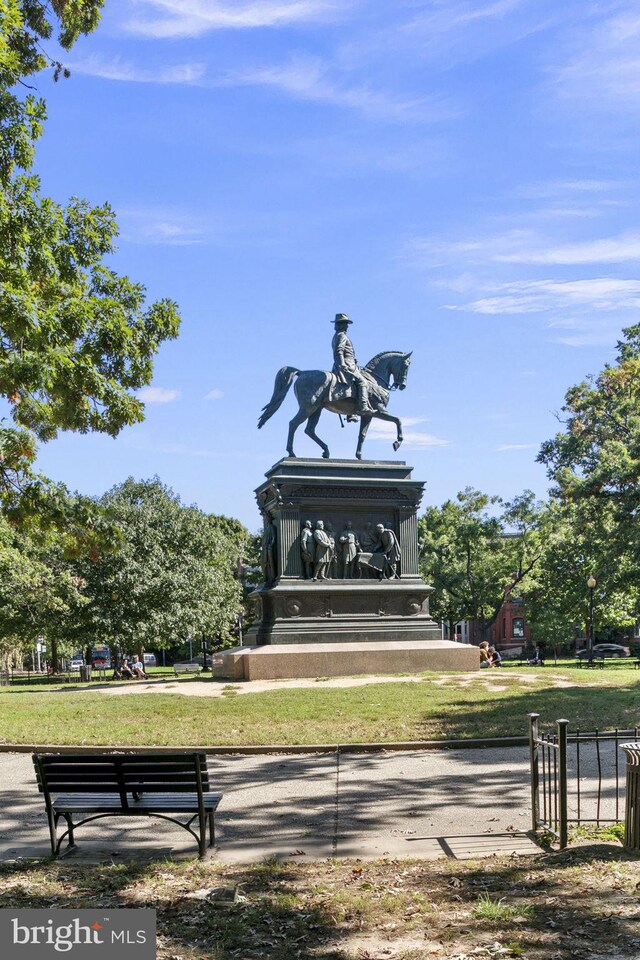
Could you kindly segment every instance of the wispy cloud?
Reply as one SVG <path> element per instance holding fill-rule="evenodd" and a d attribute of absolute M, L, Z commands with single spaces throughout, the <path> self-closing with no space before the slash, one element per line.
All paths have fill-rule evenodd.
<path fill-rule="evenodd" d="M 576 31 L 572 34 L 571 47 L 563 52 L 562 64 L 553 71 L 556 87 L 561 97 L 575 101 L 581 101 L 591 109 L 610 110 L 638 110 L 640 102 L 640 16 L 636 3 L 617 4 L 617 9 L 610 17 L 599 17 L 580 33 Z"/>
<path fill-rule="evenodd" d="M 125 20 L 125 30 L 151 38 L 163 39 L 200 36 L 214 30 L 227 29 L 250 29 L 319 22 L 335 16 L 346 6 L 347 0 L 339 3 L 334 0 L 170 0 L 169 0 L 136 0 L 141 14 Z"/>
<path fill-rule="evenodd" d="M 149 440 L 141 438 L 127 440 L 127 446 L 132 449 L 139 450 L 149 453 L 155 453 L 200 458 L 217 456 L 216 451 L 204 449 L 195 448 L 183 443 L 159 443 Z"/>
<path fill-rule="evenodd" d="M 547 279 L 518 281 L 502 283 L 493 286 L 494 295 L 481 297 L 461 305 L 445 305 L 448 310 L 459 310 L 488 315 L 537 313 L 583 307 L 592 310 L 609 312 L 624 309 L 637 310 L 640 306 L 640 281 L 635 280 L 604 278 L 593 278 L 580 280 L 564 281 Z"/>
<path fill-rule="evenodd" d="M 224 396 L 223 391 L 217 388 L 214 388 L 205 395 L 204 400 L 216 400 L 221 398 Z"/>
<path fill-rule="evenodd" d="M 565 199 L 567 195 L 580 196 L 599 196 L 613 192 L 629 185 L 627 182 L 619 180 L 587 178 L 577 178 L 573 179 L 539 181 L 521 186 L 514 191 L 513 195 L 520 198 L 529 199 Z"/>
<path fill-rule="evenodd" d="M 195 62 L 146 68 L 124 61 L 119 56 L 107 59 L 96 53 L 83 59 L 71 63 L 70 68 L 74 72 L 98 78 L 125 82 L 167 84 L 183 84 L 192 85 L 199 84 L 203 79 L 206 71 L 205 64 Z"/>
<path fill-rule="evenodd" d="M 614 320 L 602 319 L 592 319 L 588 317 L 574 318 L 564 318 L 550 322 L 547 327 L 553 332 L 549 339 L 553 342 L 569 347 L 576 348 L 595 346 L 612 346 L 619 336 L 620 326 L 620 319 L 616 316 Z"/>
<path fill-rule="evenodd" d="M 172 389 L 157 387 L 147 387 L 138 391 L 137 395 L 143 402 L 153 404 L 164 404 L 177 400 L 181 396 L 179 389 Z"/>
<path fill-rule="evenodd" d="M 368 86 L 356 86 L 331 76 L 330 65 L 318 58 L 306 58 L 298 57 L 284 64 L 250 68 L 230 73 L 219 85 L 242 85 L 274 87 L 297 99 L 309 101 L 321 102 L 355 110 L 373 118 L 402 121 L 409 119 L 419 119 L 423 121 L 441 120 L 452 115 L 452 108 L 439 98 L 403 98 L 390 93 L 375 90 Z"/>
<path fill-rule="evenodd" d="M 522 185 L 507 194 L 506 200 L 528 201 L 528 205 L 519 203 L 518 218 L 521 226 L 528 221 L 556 221 L 559 227 L 566 223 L 567 218 L 586 218 L 590 219 L 608 214 L 615 208 L 627 207 L 633 201 L 629 198 L 635 196 L 633 184 L 624 181 L 589 178 L 577 178 L 573 179 L 540 181 Z"/>
<path fill-rule="evenodd" d="M 452 0 L 430 0 L 430 2 L 398 4 L 394 23 L 370 32 L 345 45 L 344 55 L 355 61 L 382 51 L 387 55 L 401 53 L 404 61 L 411 57 L 418 58 L 422 64 L 425 60 L 441 62 L 448 70 L 459 63 L 472 62 L 519 41 L 543 28 L 561 16 L 561 11 L 544 0 Z"/>
<path fill-rule="evenodd" d="M 575 265 L 602 263 L 619 263 L 640 260 L 640 234 L 632 233 L 611 237 L 564 244 L 548 248 L 541 247 L 537 249 L 525 248 L 511 252 L 496 253 L 495 259 L 502 262 L 538 264 Z"/>
<path fill-rule="evenodd" d="M 412 447 L 440 447 L 449 445 L 450 441 L 411 428 L 426 422 L 425 418 L 408 418 L 402 417 L 403 431 L 403 446 Z M 371 423 L 367 437 L 371 439 L 393 442 L 396 438 L 396 428 L 394 424 L 373 419 Z"/>
<path fill-rule="evenodd" d="M 486 262 L 558 266 L 634 262 L 640 259 L 640 234 L 632 232 L 609 237 L 591 239 L 554 245 L 549 239 L 532 230 L 514 229 L 499 235 L 490 235 L 459 241 L 445 242 L 428 238 L 413 238 L 406 243 L 405 251 L 415 261 L 423 260 L 424 264 L 438 265 L 451 260 L 472 264 Z"/>
<path fill-rule="evenodd" d="M 168 209 L 125 209 L 118 212 L 121 223 L 121 239 L 131 243 L 157 245 L 185 246 L 204 243 L 211 228 L 199 218 L 183 212 Z"/>

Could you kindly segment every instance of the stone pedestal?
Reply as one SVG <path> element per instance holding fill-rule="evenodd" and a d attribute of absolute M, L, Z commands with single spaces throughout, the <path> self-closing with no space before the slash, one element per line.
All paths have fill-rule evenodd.
<path fill-rule="evenodd" d="M 411 480 L 411 469 L 402 462 L 335 460 L 285 458 L 268 471 L 266 480 L 255 493 L 266 524 L 274 525 L 277 557 L 277 575 L 272 582 L 261 585 L 252 598 L 259 606 L 259 622 L 247 632 L 247 644 L 390 641 L 440 639 L 440 630 L 429 615 L 428 597 L 431 590 L 418 573 L 417 511 L 425 484 Z M 326 571 L 327 579 L 306 579 L 301 550 L 301 533 L 307 519 L 314 529 L 319 519 L 335 541 L 335 558 Z M 375 528 L 380 523 L 396 535 L 400 556 L 394 576 L 377 544 L 366 542 L 376 538 Z M 349 570 L 344 569 L 340 539 L 350 522 L 361 551 Z"/>
<path fill-rule="evenodd" d="M 213 675 L 235 679 L 241 678 L 338 675 L 435 669 L 478 669 L 478 649 L 442 640 L 440 629 L 429 614 L 429 596 L 433 589 L 419 576 L 417 512 L 422 499 L 424 484 L 411 478 L 411 469 L 403 462 L 284 458 L 272 467 L 255 495 L 264 520 L 263 572 L 266 580 L 251 596 L 257 606 L 255 623 L 246 634 L 247 648 L 218 656 Z M 333 561 L 325 568 L 312 570 L 303 560 L 302 533 L 307 520 L 315 531 L 320 520 L 335 545 Z M 357 559 L 345 565 L 342 540 L 352 530 Z M 267 655 L 266 647 L 286 647 L 290 655 Z M 395 549 L 384 552 L 390 542 Z M 316 557 L 323 552 L 316 544 Z"/>
<path fill-rule="evenodd" d="M 444 640 L 426 641 L 312 643 L 301 644 L 250 646 L 236 647 L 214 657 L 213 676 L 230 681 L 240 681 L 368 675 L 385 676 L 396 674 L 413 674 L 425 672 L 477 671 L 479 667 L 478 647 Z"/>

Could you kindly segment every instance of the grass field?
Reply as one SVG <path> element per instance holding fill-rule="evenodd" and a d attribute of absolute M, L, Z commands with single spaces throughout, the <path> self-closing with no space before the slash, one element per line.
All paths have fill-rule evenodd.
<path fill-rule="evenodd" d="M 469 862 L 442 859 L 437 861 L 366 861 L 268 862 L 248 867 L 231 867 L 208 862 L 133 864 L 20 861 L 0 865 L 0 905 L 4 908 L 96 908 L 103 912 L 114 907 L 151 907 L 157 910 L 159 960 L 375 960 L 468 960 L 522 958 L 529 960 L 635 960 L 640 952 L 640 926 L 638 922 L 638 862 L 615 845 L 599 842 L 560 853 Z"/>
<path fill-rule="evenodd" d="M 263 693 L 238 694 L 239 685 L 223 685 L 223 696 L 186 696 L 171 692 L 144 694 L 131 685 L 132 693 L 112 696 L 86 686 L 13 686 L 0 688 L 0 743 L 116 745 L 225 745 L 383 742 L 521 735 L 527 731 L 526 714 L 537 711 L 547 724 L 565 716 L 575 729 L 635 728 L 640 722 L 640 672 L 618 663 L 601 671 L 577 670 L 573 664 L 536 670 L 527 668 L 463 674 L 425 674 L 416 682 L 385 681 L 357 687 L 333 688 L 324 687 L 273 689 Z M 216 681 L 204 677 L 197 681 L 204 691 Z"/>

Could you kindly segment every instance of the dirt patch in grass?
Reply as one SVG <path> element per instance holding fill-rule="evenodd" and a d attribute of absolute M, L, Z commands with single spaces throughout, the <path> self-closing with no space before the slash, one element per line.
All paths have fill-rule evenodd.
<path fill-rule="evenodd" d="M 568 851 L 523 858 L 496 858 L 480 862 L 436 861 L 319 861 L 305 864 L 268 862 L 250 867 L 231 867 L 209 862 L 92 865 L 67 862 L 34 861 L 0 865 L 0 905 L 4 907 L 154 907 L 158 913 L 158 960 L 261 960 L 266 957 L 276 960 L 416 960 L 431 957 L 471 960 L 481 957 L 525 957 L 531 960 L 578 960 L 609 957 L 619 960 L 636 960 L 640 950 L 639 862 L 614 845 L 597 842 Z"/>
<path fill-rule="evenodd" d="M 346 677 L 281 680 L 248 681 L 232 685 L 233 692 L 245 695 L 285 689 L 330 689 L 362 687 L 385 682 L 402 683 L 425 683 L 462 689 L 472 687 L 501 692 L 518 683 L 533 685 L 544 681 L 545 685 L 557 688 L 579 686 L 578 682 L 559 675 L 544 675 L 509 672 L 508 677 L 499 676 L 497 681 L 495 673 L 485 674 L 475 672 L 471 674 L 444 674 L 435 678 L 419 676 L 386 676 Z M 205 678 L 196 681 L 186 680 L 168 683 L 161 680 L 135 684 L 129 683 L 121 685 L 114 683 L 84 687 L 82 692 L 98 692 L 111 695 L 129 695 L 161 693 L 178 693 L 183 695 L 201 697 L 217 697 L 227 695 L 230 690 L 230 685 Z"/>

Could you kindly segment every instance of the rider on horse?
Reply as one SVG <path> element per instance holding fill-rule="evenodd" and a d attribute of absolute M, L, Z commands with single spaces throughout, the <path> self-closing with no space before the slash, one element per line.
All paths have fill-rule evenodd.
<path fill-rule="evenodd" d="M 333 372 L 340 383 L 356 385 L 358 404 L 358 415 L 363 416 L 373 412 L 368 400 L 370 382 L 358 366 L 353 345 L 347 334 L 347 326 L 353 322 L 345 314 L 341 313 L 335 315 L 335 334 L 332 341 L 332 347 L 334 359 Z M 348 417 L 349 420 L 357 418 Z"/>

